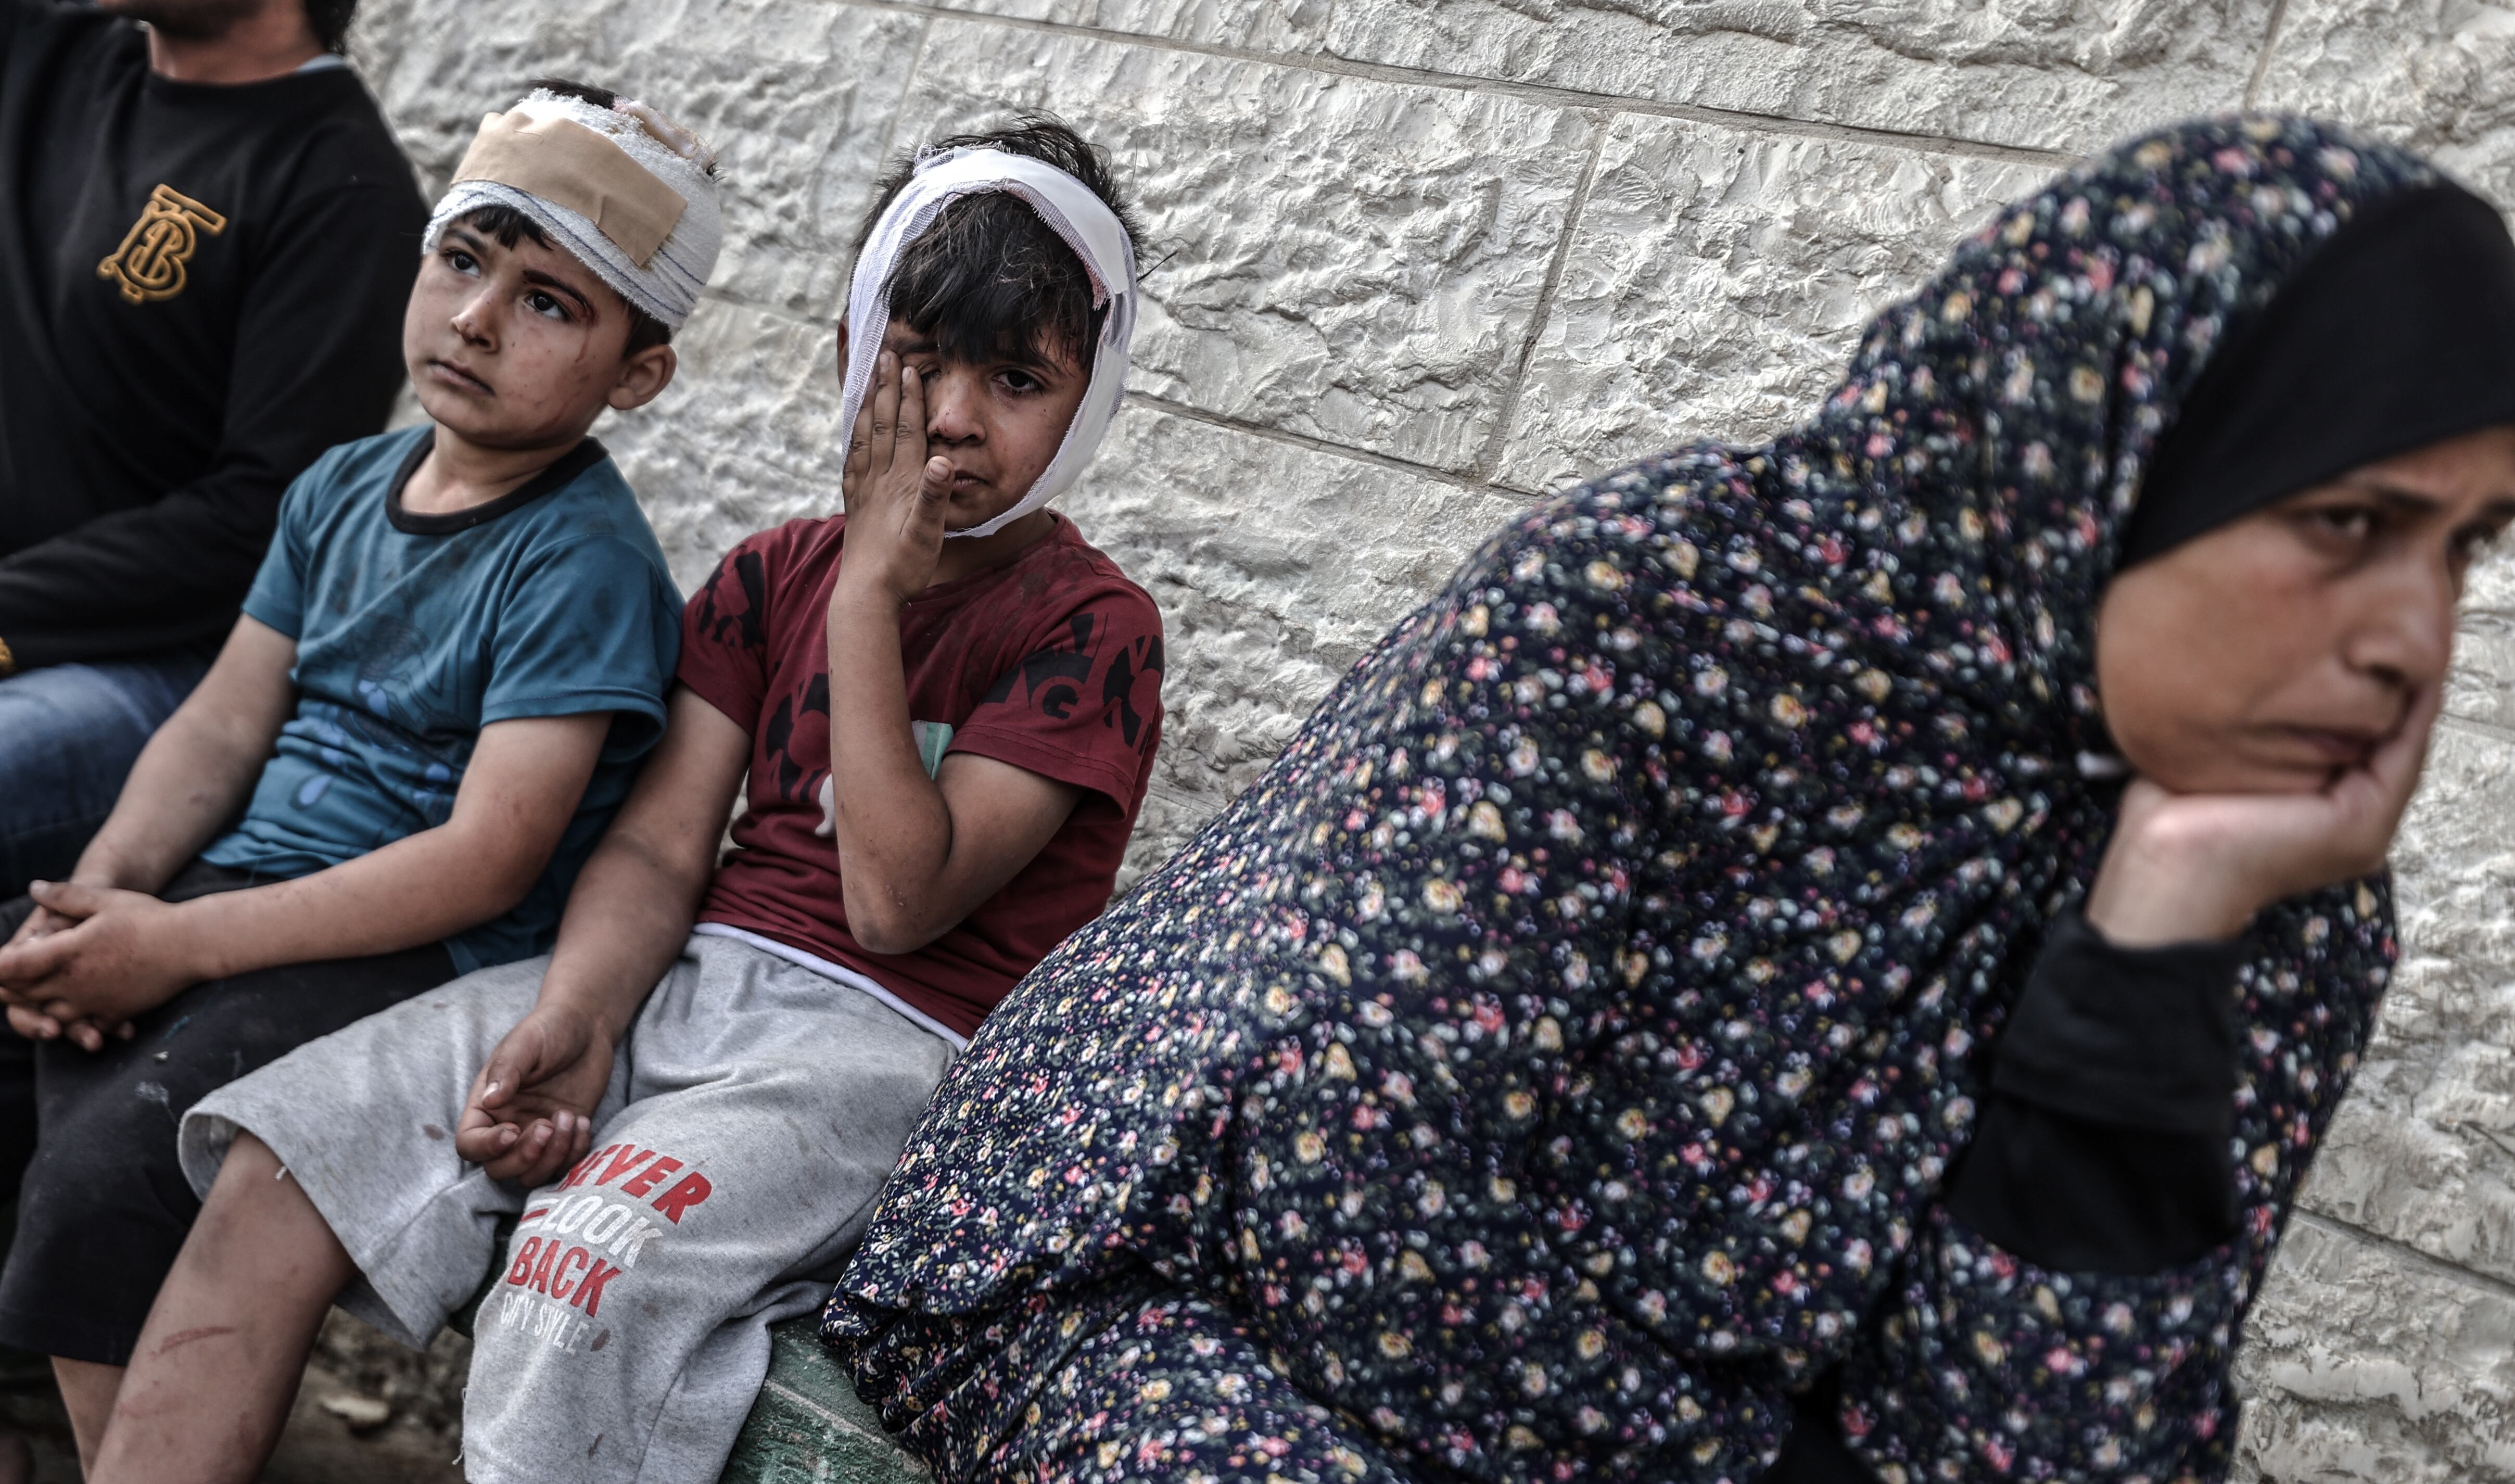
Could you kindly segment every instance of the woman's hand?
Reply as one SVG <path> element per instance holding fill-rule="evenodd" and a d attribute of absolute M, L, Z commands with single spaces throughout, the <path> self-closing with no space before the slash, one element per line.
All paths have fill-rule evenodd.
<path fill-rule="evenodd" d="M 915 598 L 930 585 L 940 555 L 952 479 L 951 462 L 939 454 L 928 458 L 925 392 L 919 373 L 886 350 L 878 357 L 875 376 L 852 432 L 843 481 L 847 520 L 840 580 L 834 592 L 834 606 L 846 594 L 876 597 L 895 606 Z"/>
<path fill-rule="evenodd" d="M 2442 692 L 2432 689 L 2416 700 L 2400 727 L 2365 760 L 2310 794 L 2175 795 L 2145 779 L 2134 779 L 2124 793 L 2116 829 L 2088 899 L 2086 920 L 2114 943 L 2129 948 L 2230 937 L 2243 929 L 2258 910 L 2272 902 L 2380 870 L 2421 770 Z"/>

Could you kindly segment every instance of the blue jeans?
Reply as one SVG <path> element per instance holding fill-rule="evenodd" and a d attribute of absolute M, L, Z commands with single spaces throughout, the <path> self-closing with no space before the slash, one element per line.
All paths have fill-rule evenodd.
<path fill-rule="evenodd" d="M 109 812 L 135 761 L 149 737 L 193 689 L 208 668 L 207 659 L 172 653 L 122 661 L 53 666 L 0 680 L 0 902 L 20 896 L 30 880 L 63 878 Z"/>

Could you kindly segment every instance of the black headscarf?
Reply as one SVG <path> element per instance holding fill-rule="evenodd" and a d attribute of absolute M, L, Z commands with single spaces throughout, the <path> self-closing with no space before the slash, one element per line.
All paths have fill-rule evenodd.
<path fill-rule="evenodd" d="M 2123 543 L 2123 564 L 2143 560 L 2194 536 L 2371 462 L 2486 427 L 2515 422 L 2515 244 L 2494 208 L 2456 185 L 2440 183 L 2382 199 L 2334 231 L 2254 317 L 2239 323 L 2197 383 L 2174 429 L 2165 436 Z"/>

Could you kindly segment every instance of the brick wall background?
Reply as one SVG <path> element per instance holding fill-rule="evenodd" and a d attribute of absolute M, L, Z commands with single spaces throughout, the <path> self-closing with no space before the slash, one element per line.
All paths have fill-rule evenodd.
<path fill-rule="evenodd" d="M 715 287 L 682 337 L 683 377 L 654 409 L 605 427 L 687 586 L 744 532 L 837 506 L 842 442 L 829 353 L 853 233 L 879 161 L 928 136 L 1029 106 L 1055 110 L 1115 155 L 1151 229 L 1133 394 L 1096 468 L 1062 507 L 1155 594 L 1170 622 L 1169 738 L 1133 863 L 1155 861 L 1258 772 L 1347 664 L 1514 508 L 1633 455 L 1699 435 L 1754 440 L 1814 406 L 1872 312 L 1920 280 L 1986 208 L 2130 129 L 2247 103 L 2333 115 L 2426 148 L 2501 203 L 2515 202 L 2515 5 L 2477 0 L 370 0 L 355 53 L 430 187 L 440 185 L 479 118 L 543 71 L 605 83 L 658 103 L 723 149 L 730 235 Z M 2315 1175 L 2246 1349 L 2247 1479 L 2515 1480 L 2515 555 L 2502 555 L 2475 581 L 2449 718 L 2398 863 L 2407 948 L 2380 1037 Z"/>

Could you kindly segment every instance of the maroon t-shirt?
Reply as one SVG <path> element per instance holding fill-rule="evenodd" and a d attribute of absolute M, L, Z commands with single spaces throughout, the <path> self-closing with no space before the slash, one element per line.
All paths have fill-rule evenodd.
<path fill-rule="evenodd" d="M 1086 791 L 1065 825 L 1009 884 L 937 940 L 909 955 L 879 955 L 861 948 L 847 928 L 837 851 L 822 800 L 831 765 L 826 613 L 842 557 L 845 516 L 794 521 L 740 543 L 686 606 L 678 680 L 753 734 L 747 804 L 699 919 L 755 933 L 866 974 L 910 1005 L 965 1035 L 1054 945 L 1104 908 L 1147 786 L 1161 728 L 1163 643 L 1159 608 L 1062 515 L 1051 534 L 1002 566 L 930 588 L 903 609 L 900 637 L 911 714 L 930 773 L 947 751 L 990 757 Z"/>

